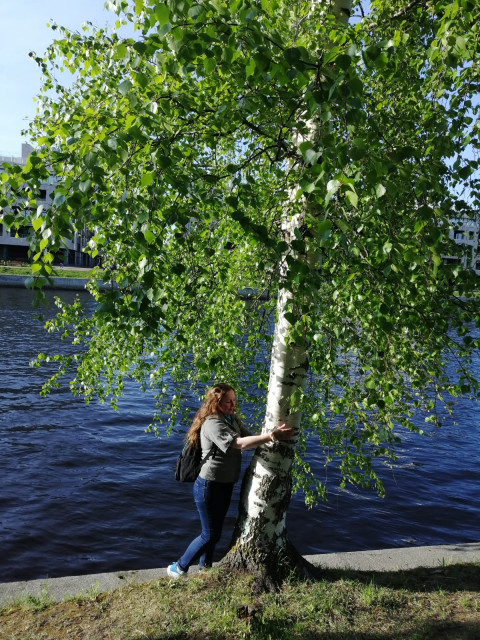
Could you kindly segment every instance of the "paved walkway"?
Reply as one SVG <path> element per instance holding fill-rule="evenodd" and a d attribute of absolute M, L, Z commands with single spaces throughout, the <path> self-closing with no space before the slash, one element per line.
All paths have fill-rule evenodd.
<path fill-rule="evenodd" d="M 480 562 L 480 543 L 401 548 L 355 552 L 313 555 L 305 556 L 307 560 L 319 567 L 357 570 L 362 571 L 389 571 L 406 570 L 421 567 L 435 568 L 447 564 Z M 131 583 L 147 582 L 167 575 L 166 568 L 107 573 L 16 582 L 0 583 L 0 604 L 23 599 L 29 595 L 36 597 L 47 595 L 57 602 L 73 596 L 95 594 L 116 589 Z"/>

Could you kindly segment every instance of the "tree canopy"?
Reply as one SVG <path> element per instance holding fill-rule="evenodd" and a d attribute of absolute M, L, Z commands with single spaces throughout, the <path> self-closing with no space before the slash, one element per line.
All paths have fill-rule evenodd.
<path fill-rule="evenodd" d="M 121 393 L 125 376 L 157 390 L 159 418 L 173 424 L 181 403 L 181 385 L 223 379 L 237 387 L 240 397 L 265 401 L 277 292 L 289 291 L 290 342 L 303 345 L 308 355 L 308 383 L 292 400 L 304 414 L 296 456 L 295 477 L 310 503 L 322 489 L 304 457 L 307 447 L 320 446 L 345 481 L 376 485 L 381 490 L 374 461 L 392 453 L 402 428 L 419 429 L 418 415 L 438 421 L 457 394 L 479 395 L 470 359 L 478 347 L 479 312 L 473 294 L 478 285 L 472 268 L 443 263 L 461 250 L 448 233 L 465 220 L 475 221 L 479 207 L 479 3 L 468 0 L 372 0 L 368 8 L 355 2 L 348 23 L 341 22 L 329 2 L 269 0 L 167 0 L 112 0 L 105 4 L 120 17 L 113 31 L 88 26 L 82 34 L 53 25 L 57 39 L 37 61 L 43 73 L 43 89 L 29 134 L 36 148 L 25 167 L 3 167 L 3 223 L 14 228 L 31 219 L 32 286 L 51 276 L 54 258 L 77 229 L 90 232 L 88 252 L 102 261 L 98 276 L 116 286 L 100 292 L 94 277 L 88 287 L 99 303 L 88 317 L 79 304 L 64 306 L 49 327 L 73 338 L 72 355 L 57 357 L 58 370 L 46 387 L 70 374 L 72 391 L 101 399 Z M 52 206 L 46 208 L 35 201 L 39 183 L 53 173 L 58 179 Z M 291 237 L 284 233 L 283 223 L 302 213 Z M 166 379 L 179 383 L 179 394 L 166 394 Z M 245 287 L 253 291 L 251 296 L 238 296 Z"/>

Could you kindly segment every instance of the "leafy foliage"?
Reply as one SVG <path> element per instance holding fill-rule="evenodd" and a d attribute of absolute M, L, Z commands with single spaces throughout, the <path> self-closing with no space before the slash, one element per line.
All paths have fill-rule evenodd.
<path fill-rule="evenodd" d="M 477 285 L 471 269 L 445 265 L 442 258 L 460 252 L 448 234 L 453 225 L 476 218 L 478 207 L 479 89 L 478 4 L 468 0 L 372 0 L 367 16 L 358 4 L 348 26 L 342 26 L 328 11 L 329 3 L 237 0 L 195 3 L 190 0 L 117 0 L 106 3 L 120 18 L 114 31 L 88 28 L 81 35 L 55 26 L 60 35 L 38 62 L 45 78 L 38 113 L 30 132 L 37 148 L 24 169 L 6 166 L 2 176 L 4 224 L 15 227 L 30 217 L 32 267 L 36 280 L 50 277 L 53 258 L 76 228 L 90 231 L 89 253 L 100 258 L 111 290 L 99 292 L 93 278 L 89 288 L 98 302 L 94 314 L 87 318 L 78 304 L 65 308 L 49 326 L 73 338 L 73 355 L 59 361 L 59 371 L 46 388 L 73 369 L 72 391 L 102 398 L 121 393 L 126 375 L 158 390 L 159 419 L 181 408 L 181 394 L 165 397 L 165 380 L 203 384 L 222 377 L 239 387 L 240 397 L 264 399 L 276 295 L 280 286 L 292 292 L 294 302 L 288 310 L 292 341 L 306 346 L 311 378 L 305 394 L 294 399 L 305 415 L 295 475 L 309 503 L 321 488 L 301 455 L 318 440 L 329 461 L 337 461 L 343 480 L 380 487 L 374 460 L 392 454 L 401 426 L 417 430 L 412 417 L 418 410 L 436 421 L 456 394 L 479 394 L 471 369 L 471 355 L 478 347 L 478 305 L 472 295 Z M 35 191 L 52 172 L 59 178 L 51 208 L 36 207 Z M 283 236 L 282 221 L 304 211 L 293 240 Z M 245 286 L 257 292 L 249 300 L 237 294 Z M 8 208 L 19 195 L 24 206 L 14 213 Z M 73 80 L 61 84 L 68 71 Z"/>

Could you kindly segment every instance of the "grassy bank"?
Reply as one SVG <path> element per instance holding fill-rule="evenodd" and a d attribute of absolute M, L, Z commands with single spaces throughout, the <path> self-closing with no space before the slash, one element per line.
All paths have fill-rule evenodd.
<path fill-rule="evenodd" d="M 69 267 L 53 267 L 52 277 L 73 278 L 89 278 L 92 271 L 91 269 L 77 269 Z M 5 266 L 1 265 L 0 268 L 0 274 L 13 275 L 20 275 L 26 277 L 32 276 L 32 272 L 30 266 L 24 266 L 10 265 Z"/>
<path fill-rule="evenodd" d="M 287 583 L 280 593 L 253 595 L 249 576 L 229 577 L 215 570 L 208 575 L 191 576 L 187 581 L 170 581 L 166 578 L 139 585 L 132 585 L 104 594 L 91 593 L 57 604 L 49 601 L 47 586 L 43 597 L 4 607 L 0 612 L 0 638 L 11 640 L 112 640 L 188 640 L 237 640 L 241 638 L 271 640 L 478 640 L 480 636 L 480 563 L 407 571 L 379 573 L 332 570 L 325 571 L 321 579 L 307 584 L 295 582 Z"/>

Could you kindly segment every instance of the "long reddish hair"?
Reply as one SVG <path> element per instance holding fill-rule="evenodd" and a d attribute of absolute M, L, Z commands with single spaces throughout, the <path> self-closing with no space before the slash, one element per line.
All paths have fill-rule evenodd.
<path fill-rule="evenodd" d="M 233 387 L 225 383 L 219 383 L 208 389 L 205 399 L 202 405 L 195 415 L 193 422 L 186 435 L 186 441 L 195 445 L 195 446 L 199 446 L 200 436 L 200 430 L 206 418 L 211 415 L 218 415 L 219 413 L 218 406 L 225 394 L 230 391 L 234 391 Z"/>

